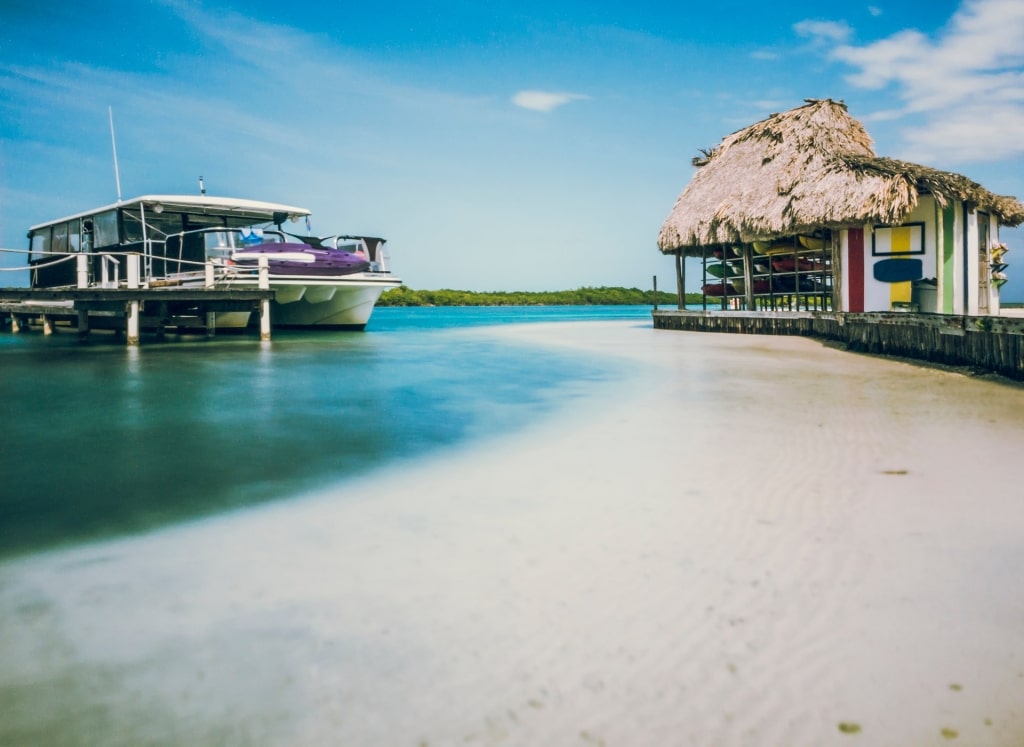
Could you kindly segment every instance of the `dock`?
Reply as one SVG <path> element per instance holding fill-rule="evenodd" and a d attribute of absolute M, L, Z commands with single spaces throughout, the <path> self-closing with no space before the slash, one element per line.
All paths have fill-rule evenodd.
<path fill-rule="evenodd" d="M 73 286 L 0 288 L 0 313 L 9 317 L 13 334 L 37 324 L 47 334 L 53 334 L 59 325 L 72 327 L 81 335 L 87 335 L 95 328 L 123 331 L 128 346 L 138 346 L 143 326 L 161 336 L 167 328 L 205 330 L 207 336 L 215 335 L 217 314 L 235 312 L 259 313 L 260 340 L 269 340 L 271 327 L 270 309 L 277 292 L 270 287 L 267 257 L 260 257 L 256 276 L 257 287 L 217 286 L 217 269 L 211 261 L 203 264 L 203 284 L 185 285 L 179 280 L 141 278 L 139 253 L 126 253 L 127 278 L 122 281 L 116 271 L 109 276 L 104 263 L 103 280 L 98 284 L 89 282 L 89 253 L 67 256 L 76 260 L 78 284 Z"/>
<path fill-rule="evenodd" d="M 799 335 L 842 343 L 848 350 L 914 359 L 936 364 L 979 369 L 1024 382 L 1024 316 L 973 316 L 902 312 L 870 312 L 862 313 L 827 311 L 781 312 L 757 311 L 699 311 L 664 309 L 652 311 L 655 329 L 748 334 Z"/>
<path fill-rule="evenodd" d="M 34 324 L 40 326 L 45 334 L 52 334 L 60 324 L 85 335 L 95 328 L 123 330 L 128 345 L 139 345 L 141 329 L 148 328 L 161 335 L 167 327 L 204 329 L 209 337 L 217 331 L 214 319 L 217 312 L 244 311 L 258 313 L 261 317 L 261 339 L 270 339 L 269 302 L 274 299 L 275 291 L 271 289 L 242 289 L 165 287 L 147 288 L 92 288 L 57 289 L 0 288 L 0 312 L 9 318 L 12 332 L 20 332 Z"/>

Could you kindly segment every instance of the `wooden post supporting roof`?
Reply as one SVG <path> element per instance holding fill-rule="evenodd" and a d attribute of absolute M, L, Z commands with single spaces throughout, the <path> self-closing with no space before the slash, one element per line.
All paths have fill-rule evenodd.
<path fill-rule="evenodd" d="M 749 310 L 755 310 L 754 299 L 753 274 L 752 271 L 752 245 L 748 243 L 743 245 L 743 272 L 746 307 Z"/>
<path fill-rule="evenodd" d="M 682 249 L 677 249 L 674 253 L 675 257 L 678 304 L 678 309 L 685 309 L 685 262 L 682 256 Z"/>

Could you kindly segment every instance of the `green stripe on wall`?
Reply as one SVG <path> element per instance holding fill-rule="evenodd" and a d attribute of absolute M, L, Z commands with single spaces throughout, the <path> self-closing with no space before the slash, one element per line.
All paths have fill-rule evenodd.
<path fill-rule="evenodd" d="M 942 313 L 952 314 L 954 306 L 954 250 L 955 208 L 951 205 L 942 209 L 942 262 L 943 266 L 942 281 Z"/>

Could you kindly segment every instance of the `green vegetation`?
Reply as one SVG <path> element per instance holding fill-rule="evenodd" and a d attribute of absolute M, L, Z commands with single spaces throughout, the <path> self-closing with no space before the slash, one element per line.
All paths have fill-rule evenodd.
<path fill-rule="evenodd" d="M 618 287 L 585 287 L 574 290 L 530 292 L 477 292 L 446 289 L 436 290 L 414 290 L 404 285 L 385 292 L 378 301 L 377 306 L 522 306 L 545 305 L 652 305 L 654 300 L 653 291 Z M 677 303 L 677 294 L 659 290 L 657 300 L 659 305 L 674 307 Z M 701 294 L 686 293 L 686 303 L 701 303 Z"/>

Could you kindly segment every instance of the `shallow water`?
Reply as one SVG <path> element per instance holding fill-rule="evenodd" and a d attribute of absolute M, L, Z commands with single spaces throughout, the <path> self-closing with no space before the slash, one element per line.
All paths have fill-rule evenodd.
<path fill-rule="evenodd" d="M 296 499 L 286 492 L 251 510 L 220 512 L 153 532 L 0 561 L 0 744 L 132 747 L 142 744 L 204 745 L 711 744 L 733 747 L 754 745 L 939 744 L 951 739 L 980 747 L 1020 746 L 1024 601 L 1017 593 L 1024 519 L 1011 491 L 979 490 L 977 465 L 1012 463 L 1020 448 L 1024 404 L 1012 389 L 939 371 L 839 351 L 802 338 L 664 333 L 639 320 L 620 323 L 522 326 L 504 329 L 408 330 L 343 338 L 378 341 L 387 350 L 432 349 L 431 366 L 476 346 L 488 355 L 459 355 L 463 369 L 507 352 L 509 373 L 547 358 L 581 372 L 537 399 L 495 407 L 488 393 L 473 413 L 521 413 L 538 424 L 503 438 L 458 438 L 409 466 L 386 460 L 364 479 L 340 480 Z M 274 368 L 305 340 L 281 335 L 269 348 Z M 178 350 L 197 369 L 204 350 Z M 565 358 L 571 348 L 610 360 Z"/>
<path fill-rule="evenodd" d="M 0 555 L 6 556 L 66 543 L 134 532 L 256 503 L 284 499 L 469 440 L 517 428 L 556 409 L 581 383 L 604 380 L 614 373 L 608 362 L 571 354 L 503 345 L 470 333 L 476 326 L 537 321 L 625 318 L 650 321 L 649 307 L 516 307 L 508 308 L 378 308 L 366 333 L 277 333 L 267 345 L 247 336 L 145 340 L 133 350 L 101 333 L 83 342 L 72 334 L 0 334 L 0 475 Z"/>

